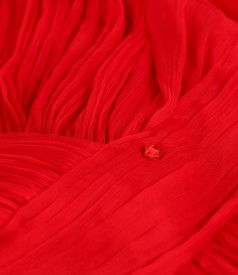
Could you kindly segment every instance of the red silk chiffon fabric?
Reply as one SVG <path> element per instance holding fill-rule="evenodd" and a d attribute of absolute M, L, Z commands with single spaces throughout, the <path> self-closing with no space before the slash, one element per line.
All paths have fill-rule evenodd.
<path fill-rule="evenodd" d="M 0 210 L 0 275 L 194 275 L 198 274 L 229 275 L 238 274 L 238 6 L 235 0 L 77 0 L 0 0 Z M 143 147 L 155 149 L 153 145 L 162 153 L 159 158 L 152 159 L 143 157 Z"/>

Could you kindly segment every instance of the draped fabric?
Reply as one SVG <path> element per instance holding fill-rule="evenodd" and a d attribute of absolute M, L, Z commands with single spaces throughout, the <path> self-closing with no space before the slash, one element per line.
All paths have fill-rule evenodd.
<path fill-rule="evenodd" d="M 238 24 L 238 2 L 233 0 L 12 0 L 0 0 L 0 275 L 194 275 L 198 274 L 231 275 L 238 274 Z M 143 157 L 143 147 L 154 143 L 163 153 L 157 161 Z"/>

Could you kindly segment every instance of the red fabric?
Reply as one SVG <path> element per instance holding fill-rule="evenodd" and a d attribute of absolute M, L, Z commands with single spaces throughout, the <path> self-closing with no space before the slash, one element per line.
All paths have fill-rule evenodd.
<path fill-rule="evenodd" d="M 238 66 L 238 2 L 233 0 L 76 0 L 0 0 L 0 242 L 0 275 L 159 275 L 193 275 L 200 274 L 229 275 L 238 274 Z M 163 153 L 159 158 L 144 158 L 142 149 L 152 145 Z"/>

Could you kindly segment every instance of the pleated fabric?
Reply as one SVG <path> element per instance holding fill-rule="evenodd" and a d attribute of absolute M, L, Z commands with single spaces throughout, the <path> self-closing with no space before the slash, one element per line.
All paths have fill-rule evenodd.
<path fill-rule="evenodd" d="M 195 275 L 199 274 L 238 275 L 238 2 L 233 0 L 14 0 L 0 0 L 0 275 Z M 143 157 L 143 147 L 154 143 L 163 153 L 157 161 Z"/>

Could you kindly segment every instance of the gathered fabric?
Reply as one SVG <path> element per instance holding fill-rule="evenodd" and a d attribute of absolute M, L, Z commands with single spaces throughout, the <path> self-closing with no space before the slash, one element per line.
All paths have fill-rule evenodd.
<path fill-rule="evenodd" d="M 195 275 L 199 274 L 238 275 L 238 2 L 233 0 L 0 0 L 0 275 Z"/>

